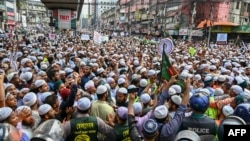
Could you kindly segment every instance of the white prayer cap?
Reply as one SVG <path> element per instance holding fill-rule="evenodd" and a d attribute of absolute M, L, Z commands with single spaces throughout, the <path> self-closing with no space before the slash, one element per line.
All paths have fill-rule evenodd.
<path fill-rule="evenodd" d="M 153 113 L 155 118 L 160 119 L 162 119 L 166 117 L 168 113 L 168 110 L 166 106 L 164 105 L 159 105 L 161 106 L 157 106 L 154 111 L 154 113 Z"/>
<path fill-rule="evenodd" d="M 26 82 L 30 80 L 31 80 L 33 74 L 30 72 L 24 72 L 26 73 L 21 73 L 20 77 L 22 81 L 23 80 L 26 81 Z"/>
<path fill-rule="evenodd" d="M 10 82 L 14 77 L 14 76 L 18 74 L 17 72 L 13 72 L 7 75 L 7 80 Z"/>
<path fill-rule="evenodd" d="M 0 121 L 3 121 L 8 118 L 13 111 L 10 107 L 1 107 L 0 110 Z"/>
<path fill-rule="evenodd" d="M 234 109 L 229 105 L 225 105 L 224 107 L 223 105 L 222 112 L 223 113 L 225 117 L 227 117 L 231 115 L 233 115 L 234 111 Z"/>
<path fill-rule="evenodd" d="M 198 81 L 201 80 L 201 75 L 200 74 L 196 74 L 194 77 L 194 79 Z"/>
<path fill-rule="evenodd" d="M 182 89 L 180 85 L 175 85 L 177 84 L 170 86 L 170 88 L 172 88 L 177 92 L 175 93 L 180 94 L 182 91 Z"/>
<path fill-rule="evenodd" d="M 237 95 L 242 93 L 243 91 L 243 89 L 238 85 L 233 85 L 233 87 L 232 85 L 230 89 Z"/>
<path fill-rule="evenodd" d="M 180 105 L 182 101 L 182 98 L 178 95 L 174 95 L 169 98 L 173 101 L 171 102 L 175 103 L 176 105 Z"/>
<path fill-rule="evenodd" d="M 119 85 L 123 84 L 126 80 L 123 78 L 119 78 L 118 81 L 118 85 Z"/>
<path fill-rule="evenodd" d="M 36 80 L 35 83 L 36 88 L 38 88 L 45 84 L 47 82 L 45 80 L 41 79 L 40 80 Z"/>
<path fill-rule="evenodd" d="M 103 85 L 99 85 L 97 88 L 96 93 L 99 94 L 105 94 L 103 93 L 107 92 L 107 87 Z"/>
<path fill-rule="evenodd" d="M 140 87 L 146 87 L 148 83 L 146 79 L 141 79 L 139 83 Z"/>
<path fill-rule="evenodd" d="M 170 87 L 168 91 L 168 93 L 171 97 L 171 95 L 175 95 L 176 94 L 176 90 L 175 89 Z"/>
<path fill-rule="evenodd" d="M 95 87 L 94 81 L 90 80 L 85 84 L 84 89 L 85 87 L 85 91 L 86 90 L 90 88 Z"/>
<path fill-rule="evenodd" d="M 226 81 L 226 76 L 224 75 L 219 75 L 218 77 L 218 81 L 222 82 Z"/>
<path fill-rule="evenodd" d="M 140 102 L 136 102 L 133 104 L 134 114 L 136 115 L 140 113 L 141 111 L 142 113 L 142 104 Z"/>
<path fill-rule="evenodd" d="M 41 104 L 43 105 L 39 106 L 38 111 L 39 115 L 44 115 L 48 113 L 52 108 L 49 104 Z"/>
<path fill-rule="evenodd" d="M 128 92 L 126 88 L 122 87 L 118 89 L 118 92 L 124 94 L 128 94 Z"/>
<path fill-rule="evenodd" d="M 44 102 L 48 96 L 52 95 L 51 92 L 44 92 L 43 94 L 42 92 L 41 101 Z"/>
<path fill-rule="evenodd" d="M 156 71 L 152 69 L 148 71 L 148 76 L 152 76 L 156 74 Z"/>
<path fill-rule="evenodd" d="M 23 101 L 24 105 L 31 106 L 33 106 L 36 102 L 37 101 L 37 97 L 35 93 L 31 92 L 27 93 L 23 98 Z"/>
<path fill-rule="evenodd" d="M 89 98 L 85 97 L 81 98 L 80 98 L 77 103 L 77 108 L 80 110 L 84 111 L 90 108 L 91 104 L 91 100 L 90 102 Z"/>
<path fill-rule="evenodd" d="M 28 109 L 31 113 L 31 108 L 28 106 L 19 106 L 15 111 L 19 114 L 23 109 Z"/>
<path fill-rule="evenodd" d="M 151 98 L 149 94 L 147 93 L 143 93 L 140 97 L 140 101 L 144 104 L 148 103 L 149 101 L 150 103 Z"/>
<path fill-rule="evenodd" d="M 98 69 L 97 70 L 97 74 L 100 74 L 104 72 L 105 71 L 104 68 L 100 68 Z"/>

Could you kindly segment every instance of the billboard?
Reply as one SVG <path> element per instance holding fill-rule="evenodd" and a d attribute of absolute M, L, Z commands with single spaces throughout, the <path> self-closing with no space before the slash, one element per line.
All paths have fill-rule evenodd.
<path fill-rule="evenodd" d="M 74 11 L 67 9 L 55 9 L 57 10 L 53 10 L 52 15 L 52 16 L 55 20 L 55 28 L 64 29 L 76 29 L 77 12 L 75 11 Z"/>

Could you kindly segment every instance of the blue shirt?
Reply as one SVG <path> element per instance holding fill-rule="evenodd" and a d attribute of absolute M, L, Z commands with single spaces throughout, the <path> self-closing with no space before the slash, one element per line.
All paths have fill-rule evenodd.
<path fill-rule="evenodd" d="M 29 137 L 24 133 L 23 132 L 20 140 L 21 141 L 30 141 Z"/>
<path fill-rule="evenodd" d="M 169 140 L 167 141 L 172 141 L 176 138 L 176 134 L 177 134 L 181 125 L 183 118 L 185 117 L 186 105 L 180 104 L 174 116 L 169 122 L 162 125 L 160 133 L 158 139 L 158 141 L 164 141 Z M 163 105 L 165 101 L 169 96 L 168 91 L 166 90 L 164 90 L 160 96 L 158 101 L 157 106 L 162 105 Z"/>

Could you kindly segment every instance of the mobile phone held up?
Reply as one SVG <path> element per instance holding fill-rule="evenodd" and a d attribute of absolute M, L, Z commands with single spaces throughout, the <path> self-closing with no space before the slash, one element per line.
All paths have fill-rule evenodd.
<path fill-rule="evenodd" d="M 131 88 L 133 89 L 128 89 L 128 93 L 131 93 L 138 92 L 139 88 Z"/>

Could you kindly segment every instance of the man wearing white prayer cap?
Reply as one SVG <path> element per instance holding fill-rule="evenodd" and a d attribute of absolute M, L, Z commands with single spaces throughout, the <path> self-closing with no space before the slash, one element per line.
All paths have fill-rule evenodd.
<path fill-rule="evenodd" d="M 238 85 L 233 85 L 232 87 L 231 85 L 230 92 L 231 93 L 229 93 L 231 97 L 234 97 L 243 93 L 243 89 Z"/>
<path fill-rule="evenodd" d="M 93 101 L 97 100 L 96 89 L 95 85 L 93 80 L 89 80 L 85 85 L 85 89 L 86 91 L 91 97 Z"/>
<path fill-rule="evenodd" d="M 1 107 L 0 110 L 0 122 L 3 122 L 12 114 L 13 110 L 11 108 L 7 107 Z"/>
<path fill-rule="evenodd" d="M 128 105 L 127 96 L 128 98 L 128 92 L 127 88 L 122 87 L 117 90 L 116 100 L 116 104 L 118 107 L 122 106 L 127 107 Z"/>
<path fill-rule="evenodd" d="M 33 81 L 33 76 L 32 72 L 24 72 L 26 73 L 21 73 L 20 78 L 22 80 L 26 82 L 25 85 L 26 88 L 29 88 L 31 85 Z"/>
<path fill-rule="evenodd" d="M 44 92 L 48 92 L 49 90 L 49 89 L 48 85 L 46 81 L 42 79 L 37 79 L 39 80 L 36 80 L 34 84 L 36 87 L 38 91 L 37 96 L 39 105 L 43 104 L 41 99 L 42 95 Z"/>
<path fill-rule="evenodd" d="M 41 123 L 40 124 L 44 122 L 45 121 L 49 120 L 50 119 L 54 119 L 55 117 L 55 112 L 53 108 L 48 104 L 43 104 L 39 106 L 38 111 L 39 114 L 41 118 Z"/>
<path fill-rule="evenodd" d="M 25 133 L 29 138 L 30 139 L 32 138 L 33 134 L 32 128 L 34 124 L 34 120 L 32 116 L 32 111 L 29 106 L 19 106 L 16 110 L 16 111 L 18 115 L 22 112 L 23 109 L 27 109 L 27 113 L 25 117 L 22 121 L 22 126 L 21 131 Z"/>
<path fill-rule="evenodd" d="M 92 104 L 91 111 L 90 115 L 95 116 L 97 116 L 104 120 L 106 120 L 106 119 L 109 114 L 114 115 L 114 112 L 113 107 L 110 106 L 107 101 L 108 97 L 108 91 L 107 87 L 103 85 L 99 85 L 96 90 L 96 92 L 98 100 Z M 101 110 L 98 109 L 103 109 Z"/>
<path fill-rule="evenodd" d="M 142 113 L 141 117 L 142 116 L 143 116 L 147 114 L 147 112 L 149 112 L 152 108 L 150 105 L 151 99 L 150 95 L 148 93 L 145 93 L 141 94 L 139 99 L 143 106 Z"/>
<path fill-rule="evenodd" d="M 36 94 L 32 92 L 27 93 L 23 98 L 23 101 L 24 105 L 29 106 L 31 108 L 32 112 L 32 116 L 34 120 L 34 126 L 33 124 L 32 129 L 35 129 L 41 121 L 41 117 L 39 116 L 38 109 L 38 102 Z"/>

